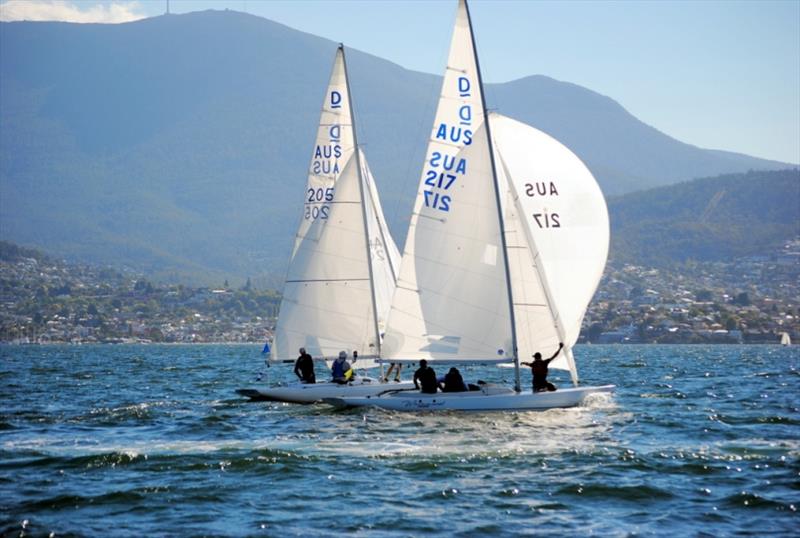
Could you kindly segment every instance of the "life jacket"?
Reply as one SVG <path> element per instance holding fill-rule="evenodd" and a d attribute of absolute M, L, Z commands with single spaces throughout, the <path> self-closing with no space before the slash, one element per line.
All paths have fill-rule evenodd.
<path fill-rule="evenodd" d="M 344 378 L 345 374 L 344 367 L 347 361 L 334 360 L 332 367 L 332 377 L 335 379 Z"/>

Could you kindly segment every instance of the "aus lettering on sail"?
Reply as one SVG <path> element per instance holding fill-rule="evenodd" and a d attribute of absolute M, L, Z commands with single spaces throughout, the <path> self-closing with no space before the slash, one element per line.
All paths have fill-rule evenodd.
<path fill-rule="evenodd" d="M 471 103 L 466 102 L 459 105 L 456 116 L 456 124 L 441 122 L 434 128 L 432 140 L 453 147 L 449 152 L 438 150 L 432 151 L 427 161 L 424 184 L 427 188 L 423 192 L 425 206 L 445 212 L 451 211 L 452 195 L 449 191 L 456 185 L 459 177 L 463 178 L 467 172 L 467 159 L 461 158 L 457 156 L 460 149 L 472 143 L 474 130 L 473 121 L 473 107 Z M 459 77 L 455 80 L 457 95 L 462 99 L 468 99 L 472 97 L 471 83 L 467 77 Z"/>
<path fill-rule="evenodd" d="M 525 196 L 532 198 L 539 198 L 541 199 L 560 196 L 557 187 L 554 181 L 546 181 L 533 181 L 525 183 Z M 561 228 L 561 216 L 555 212 L 547 212 L 546 209 L 541 212 L 532 213 L 533 220 L 539 228 Z"/>
<path fill-rule="evenodd" d="M 311 173 L 316 176 L 322 176 L 324 184 L 333 184 L 341 169 L 341 160 L 343 153 L 341 143 L 341 125 L 337 123 L 328 127 L 327 136 L 327 143 L 317 143 L 311 163 Z M 304 214 L 305 220 L 328 219 L 330 212 L 330 202 L 334 201 L 335 187 L 311 187 L 307 189 Z M 330 90 L 328 107 L 333 111 L 342 108 L 342 96 L 338 90 Z"/>

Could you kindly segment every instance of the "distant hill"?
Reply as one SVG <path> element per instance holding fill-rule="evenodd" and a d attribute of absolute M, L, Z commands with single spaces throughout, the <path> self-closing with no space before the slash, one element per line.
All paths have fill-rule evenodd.
<path fill-rule="evenodd" d="M 242 12 L 208 12 L 157 17 L 120 25 L 16 22 L 0 24 L 0 237 L 72 258 L 129 266 L 160 278 L 209 282 L 261 277 L 276 285 L 281 279 L 300 210 L 299 205 L 318 115 L 336 44 Z M 703 176 L 757 169 L 783 168 L 787 165 L 742 155 L 701 149 L 679 142 L 638 121 L 613 100 L 575 85 L 536 76 L 486 88 L 490 106 L 551 133 L 581 156 L 597 176 L 606 194 L 619 194 Z M 347 51 L 360 138 L 377 179 L 389 223 L 399 245 L 403 241 L 441 78 L 408 70 L 358 51 Z"/>
<path fill-rule="evenodd" d="M 691 260 L 702 261 L 726 261 L 737 257 L 758 255 L 778 250 L 785 241 L 800 237 L 800 169 L 782 171 L 752 172 L 701 179 L 626 195 L 608 200 L 612 231 L 612 256 L 619 260 L 658 266 L 667 263 Z"/>

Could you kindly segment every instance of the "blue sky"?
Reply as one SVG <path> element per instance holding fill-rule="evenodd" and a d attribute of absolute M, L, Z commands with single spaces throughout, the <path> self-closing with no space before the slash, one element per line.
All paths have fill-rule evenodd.
<path fill-rule="evenodd" d="M 538 73 L 579 84 L 617 100 L 635 116 L 678 140 L 704 147 L 734 151 L 800 164 L 800 0 L 766 1 L 678 1 L 572 2 L 475 0 L 470 3 L 484 80 L 498 83 Z M 207 9 L 234 9 L 269 18 L 300 30 L 329 38 L 412 69 L 433 73 L 443 72 L 455 8 L 455 0 L 376 1 L 170 0 L 171 12 L 178 13 Z M 37 18 L 29 13 L 35 8 L 61 21 L 91 13 L 107 22 L 163 14 L 167 0 L 100 2 L 96 1 L 22 2 L 0 1 L 0 19 Z"/>

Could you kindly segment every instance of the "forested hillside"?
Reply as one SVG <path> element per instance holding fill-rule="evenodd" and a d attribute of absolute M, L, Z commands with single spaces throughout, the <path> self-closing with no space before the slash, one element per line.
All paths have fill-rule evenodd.
<path fill-rule="evenodd" d="M 736 257 L 760 255 L 773 251 L 785 241 L 800 236 L 800 172 L 797 168 L 789 170 L 726 175 L 691 181 L 613 198 L 608 201 L 612 228 L 612 244 L 611 255 L 617 259 L 658 266 L 692 259 L 702 261 L 729 260 Z"/>

